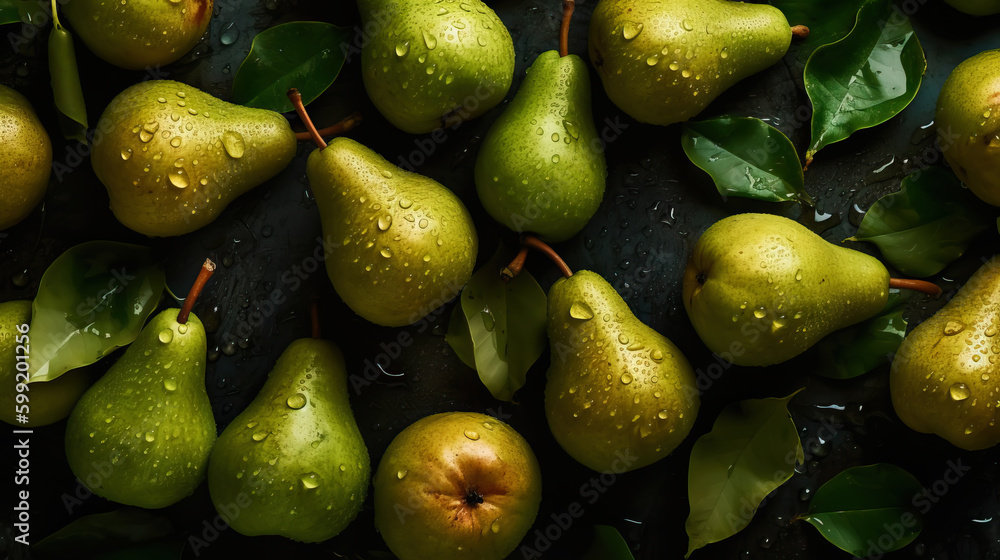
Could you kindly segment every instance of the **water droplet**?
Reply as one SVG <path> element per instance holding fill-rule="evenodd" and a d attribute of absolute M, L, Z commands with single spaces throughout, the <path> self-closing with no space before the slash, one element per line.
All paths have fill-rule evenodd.
<path fill-rule="evenodd" d="M 426 46 L 429 50 L 433 50 L 436 46 L 437 42 L 436 38 L 425 30 L 422 31 L 423 38 Z"/>
<path fill-rule="evenodd" d="M 629 343 L 629 337 L 623 333 L 620 333 L 617 338 L 619 342 L 620 343 L 624 345 Z"/>
<path fill-rule="evenodd" d="M 755 309 L 753 313 L 756 318 L 761 319 L 765 317 L 766 316 L 766 312 L 765 308 L 761 307 L 756 309 Z"/>
<path fill-rule="evenodd" d="M 396 56 L 401 58 L 406 56 L 409 53 L 410 47 L 409 41 L 404 43 L 398 43 L 395 47 L 395 52 Z"/>
<path fill-rule="evenodd" d="M 728 58 L 729 54 L 726 48 L 724 47 L 720 54 L 721 58 L 726 59 L 724 58 Z"/>
<path fill-rule="evenodd" d="M 219 41 L 224 45 L 230 45 L 236 42 L 240 34 L 239 28 L 235 27 L 233 22 L 231 22 L 224 27 Z"/>
<path fill-rule="evenodd" d="M 131 148 L 123 148 L 121 152 L 121 156 L 123 160 L 127 160 L 131 157 L 133 152 Z"/>
<path fill-rule="evenodd" d="M 684 78 L 687 78 L 691 76 L 691 72 L 687 69 L 683 69 L 681 73 Z"/>
<path fill-rule="evenodd" d="M 259 422 L 255 421 L 251 421 L 246 425 L 248 429 L 251 429 L 257 426 Z"/>
<path fill-rule="evenodd" d="M 317 488 L 320 484 L 318 476 L 315 472 L 306 473 L 300 476 L 300 480 L 302 484 L 303 488 L 309 490 Z"/>
<path fill-rule="evenodd" d="M 658 349 L 653 349 L 650 354 L 650 358 L 653 360 L 657 362 L 662 361 L 663 357 L 664 357 L 662 351 Z"/>
<path fill-rule="evenodd" d="M 660 419 L 666 420 L 669 416 L 669 415 L 668 411 L 664 409 L 665 410 L 660 410 L 656 416 Z"/>
<path fill-rule="evenodd" d="M 177 148 L 181 146 L 182 141 L 180 137 L 178 136 L 174 136 L 170 141 L 170 145 L 175 148 Z"/>
<path fill-rule="evenodd" d="M 570 311 L 570 316 L 576 319 L 583 320 L 588 320 L 594 317 L 593 311 L 587 303 L 582 301 L 576 301 L 571 304 Z"/>
<path fill-rule="evenodd" d="M 492 532 L 495 534 L 499 533 L 500 529 L 500 520 L 499 518 L 495 520 L 494 520 L 491 525 L 490 527 Z"/>
<path fill-rule="evenodd" d="M 392 216 L 388 214 L 379 217 L 377 223 L 378 227 L 381 231 L 385 231 L 389 229 L 392 223 Z"/>
<path fill-rule="evenodd" d="M 187 333 L 188 329 L 188 328 L 187 324 L 179 324 L 177 328 L 178 333 L 183 335 Z"/>
<path fill-rule="evenodd" d="M 158 334 L 158 338 L 160 342 L 165 344 L 171 342 L 173 335 L 173 331 L 170 329 L 162 329 Z"/>
<path fill-rule="evenodd" d="M 479 433 L 475 431 L 470 429 L 466 429 L 464 432 L 465 437 L 473 441 L 480 439 L 480 437 Z"/>
<path fill-rule="evenodd" d="M 148 442 L 153 442 L 155 439 L 155 435 L 151 431 L 147 431 L 144 436 L 145 441 Z"/>
<path fill-rule="evenodd" d="M 655 55 L 651 56 L 646 59 L 646 64 L 651 67 L 656 65 L 659 59 L 659 57 Z"/>
<path fill-rule="evenodd" d="M 240 133 L 233 131 L 225 131 L 222 136 L 222 143 L 224 148 L 228 155 L 236 159 L 240 158 L 244 155 L 245 145 L 243 137 Z"/>
<path fill-rule="evenodd" d="M 693 26 L 690 21 L 686 19 L 682 21 L 682 25 L 683 29 L 687 31 L 691 31 L 693 30 Z"/>
<path fill-rule="evenodd" d="M 625 371 L 620 378 L 621 383 L 625 384 L 626 385 L 630 384 L 633 380 L 633 376 L 629 373 Z"/>
<path fill-rule="evenodd" d="M 679 69 L 679 64 L 676 62 L 671 62 L 668 66 L 670 70 L 675 71 Z"/>
<path fill-rule="evenodd" d="M 487 44 L 487 38 L 481 35 L 477 37 L 477 42 L 481 47 L 485 47 Z"/>
<path fill-rule="evenodd" d="M 795 276 L 795 280 L 797 281 L 801 281 L 802 279 L 802 270 L 800 269 L 796 272 Z"/>
<path fill-rule="evenodd" d="M 991 325 L 985 330 L 984 334 L 988 337 L 992 337 L 996 335 L 998 331 L 997 327 L 995 325 Z"/>
<path fill-rule="evenodd" d="M 389 258 L 392 256 L 392 252 L 387 248 L 383 248 L 380 252 L 381 255 L 385 258 Z"/>
<path fill-rule="evenodd" d="M 564 128 L 567 134 L 574 139 L 579 139 L 579 130 L 577 125 L 574 121 L 564 120 L 563 123 Z"/>
<path fill-rule="evenodd" d="M 263 430 L 252 433 L 252 440 L 256 442 L 260 442 L 265 440 L 269 436 L 269 432 Z"/>
<path fill-rule="evenodd" d="M 402 208 L 406 209 L 411 207 L 412 206 L 412 202 L 411 200 L 404 197 L 399 199 L 399 206 Z"/>
<path fill-rule="evenodd" d="M 626 21 L 623 26 L 622 35 L 625 40 L 631 40 L 640 34 L 643 28 L 643 24 L 630 21 Z"/>
<path fill-rule="evenodd" d="M 957 334 L 963 330 L 966 326 L 964 323 L 956 321 L 949 321 L 944 328 L 944 334 L 948 336 L 952 336 Z"/>
<path fill-rule="evenodd" d="M 306 397 L 301 393 L 297 393 L 290 396 L 286 399 L 286 404 L 289 408 L 294 409 L 300 409 L 304 407 L 307 401 Z"/>
<path fill-rule="evenodd" d="M 172 391 L 176 390 L 177 386 L 176 380 L 172 378 L 164 380 L 163 384 L 164 388 L 168 391 Z"/>
<path fill-rule="evenodd" d="M 956 401 L 962 401 L 968 398 L 971 394 L 969 389 L 966 384 L 962 383 L 954 383 L 949 389 L 949 394 L 952 399 Z"/>
<path fill-rule="evenodd" d="M 189 185 L 188 177 L 183 168 L 178 168 L 171 171 L 168 175 L 168 177 L 172 185 L 178 188 L 187 188 Z"/>

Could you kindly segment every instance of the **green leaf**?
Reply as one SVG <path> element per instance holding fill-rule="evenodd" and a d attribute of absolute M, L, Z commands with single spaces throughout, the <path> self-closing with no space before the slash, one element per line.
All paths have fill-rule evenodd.
<path fill-rule="evenodd" d="M 895 290 L 890 290 L 889 299 L 884 309 L 876 316 L 861 323 L 837 331 L 825 337 L 801 358 L 810 364 L 812 371 L 821 376 L 839 379 L 848 379 L 868 373 L 877 367 L 892 360 L 892 355 L 899 347 L 906 333 L 907 323 L 903 316 L 903 312 L 912 292 Z"/>
<path fill-rule="evenodd" d="M 626 542 L 616 528 L 605 525 L 593 525 L 594 540 L 591 546 L 588 550 L 581 558 L 581 560 L 634 560 L 634 557 Z"/>
<path fill-rule="evenodd" d="M 546 294 L 525 269 L 507 284 L 500 281 L 500 270 L 510 262 L 512 255 L 501 247 L 493 258 L 475 273 L 461 294 L 460 303 L 452 315 L 446 339 L 463 362 L 476 369 L 482 381 L 496 399 L 511 401 L 514 393 L 525 384 L 527 371 L 541 355 L 546 345 Z"/>
<path fill-rule="evenodd" d="M 48 60 L 55 103 L 60 115 L 60 126 L 65 138 L 87 143 L 86 133 L 88 126 L 87 114 L 76 59 L 72 35 L 56 21 L 48 39 Z"/>
<path fill-rule="evenodd" d="M 39 11 L 39 6 L 38 2 L 31 0 L 0 0 L 0 25 L 14 23 L 30 22 L 34 14 Z"/>
<path fill-rule="evenodd" d="M 304 105 L 310 103 L 327 89 L 336 79 L 345 61 L 345 55 L 341 47 L 350 37 L 350 30 L 319 22 L 290 22 L 267 29 L 256 36 L 248 55 L 241 65 L 234 79 L 232 97 L 234 103 L 280 112 L 287 112 L 295 110 L 287 97 L 287 91 L 294 87 L 301 93 Z"/>
<path fill-rule="evenodd" d="M 58 377 L 67 371 L 93 363 L 118 348 L 134 341 L 146 320 L 158 305 L 165 282 L 163 270 L 154 260 L 148 248 L 109 241 L 94 241 L 75 246 L 64 253 L 51 264 L 43 276 L 34 303 L 30 327 L 31 349 L 29 360 L 30 381 L 48 381 Z"/>
<path fill-rule="evenodd" d="M 841 549 L 858 557 L 868 557 L 874 553 L 879 555 L 899 549 L 913 541 L 922 529 L 922 519 L 912 504 L 915 497 L 923 493 L 923 488 L 919 481 L 908 472 L 892 464 L 880 463 L 845 470 L 819 488 L 810 504 L 808 512 L 798 517 L 813 525 L 829 541 Z"/>
<path fill-rule="evenodd" d="M 813 104 L 812 139 L 806 158 L 807 166 L 821 148 L 847 138 L 856 131 L 883 123 L 903 110 L 915 98 L 926 67 L 926 59 L 907 16 L 888 0 L 874 0 L 861 7 L 856 24 L 848 36 L 837 42 L 817 48 L 807 62 L 804 74 L 805 89 Z"/>
<path fill-rule="evenodd" d="M 703 121 L 686 123 L 682 137 L 682 146 L 686 154 L 693 163 L 711 175 L 722 197 L 735 196 L 775 202 L 796 200 L 812 204 L 812 200 L 805 191 L 802 167 L 794 146 L 786 136 L 775 128 L 756 118 L 738 117 L 723 117 Z"/>
<path fill-rule="evenodd" d="M 727 406 L 718 417 L 711 432 L 699 438 L 692 449 L 688 474 L 688 492 L 691 511 L 685 525 L 689 540 L 688 556 L 696 549 L 729 537 L 746 527 L 763 499 L 793 475 L 796 464 L 804 462 L 804 455 L 795 425 L 786 407 L 796 392 L 784 398 L 750 399 Z"/>
<path fill-rule="evenodd" d="M 963 254 L 973 239 L 993 226 L 995 213 L 964 187 L 952 171 L 938 167 L 915 172 L 904 179 L 898 192 L 884 196 L 868 209 L 856 234 L 848 240 L 872 242 L 877 245 L 885 259 L 903 273 L 910 276 L 923 277 L 934 275 Z"/>
<path fill-rule="evenodd" d="M 173 533 L 174 529 L 168 519 L 141 509 L 128 508 L 105 513 L 86 516 L 76 520 L 31 546 L 32 557 L 43 558 L 71 558 L 91 555 L 95 553 L 111 551 L 157 540 Z"/>
<path fill-rule="evenodd" d="M 862 5 L 873 0 L 839 0 L 835 2 L 823 2 L 816 0 L 770 0 L 770 4 L 781 10 L 791 25 L 806 25 L 811 31 L 806 39 L 793 39 L 790 51 L 799 63 L 805 63 L 810 55 L 819 47 L 839 40 L 846 36 L 855 25 L 857 14 Z"/>

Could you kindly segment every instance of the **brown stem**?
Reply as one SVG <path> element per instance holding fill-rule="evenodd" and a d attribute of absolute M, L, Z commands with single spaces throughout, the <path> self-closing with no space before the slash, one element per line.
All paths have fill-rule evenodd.
<path fill-rule="evenodd" d="M 502 282 L 507 283 L 519 274 L 523 268 L 525 263 L 528 251 L 528 246 L 522 246 L 521 250 L 510 264 L 501 271 L 500 276 Z"/>
<path fill-rule="evenodd" d="M 322 339 L 321 330 L 321 326 L 319 314 L 318 297 L 312 300 L 310 309 L 311 315 L 311 324 L 312 338 L 317 339 Z"/>
<path fill-rule="evenodd" d="M 810 34 L 810 30 L 807 26 L 803 25 L 796 25 L 791 27 L 792 35 L 798 38 L 803 39 L 807 38 Z"/>
<path fill-rule="evenodd" d="M 338 136 L 358 126 L 362 120 L 361 112 L 356 111 L 335 125 L 318 130 L 319 136 Z M 310 131 L 300 132 L 295 134 L 297 140 L 302 141 L 307 141 L 312 139 L 312 134 Z"/>
<path fill-rule="evenodd" d="M 571 18 L 575 8 L 575 0 L 563 0 L 563 18 L 561 23 L 560 36 L 560 56 L 566 56 L 569 54 L 568 49 L 568 38 Z"/>
<path fill-rule="evenodd" d="M 327 145 L 315 127 L 306 111 L 302 101 L 301 95 L 295 87 L 288 90 L 287 95 L 300 118 L 301 118 L 307 128 L 312 139 L 320 149 L 324 149 Z"/>
<path fill-rule="evenodd" d="M 530 235 L 525 235 L 522 240 L 522 245 L 538 250 L 547 256 L 560 270 L 566 277 L 572 276 L 573 272 L 558 254 L 548 245 L 537 238 Z"/>
<path fill-rule="evenodd" d="M 190 313 L 196 301 L 207 282 L 214 272 L 216 268 L 215 263 L 209 259 L 206 259 L 182 306 L 177 318 L 178 324 L 186 324 Z"/>
<path fill-rule="evenodd" d="M 922 292 L 936 297 L 942 293 L 941 288 L 935 284 L 927 281 L 911 279 L 904 279 L 890 278 L 889 283 L 889 288 L 906 289 Z"/>

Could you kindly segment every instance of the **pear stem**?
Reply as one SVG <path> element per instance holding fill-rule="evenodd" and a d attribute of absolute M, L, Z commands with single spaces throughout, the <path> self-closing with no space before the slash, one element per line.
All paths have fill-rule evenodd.
<path fill-rule="evenodd" d="M 792 35 L 798 38 L 803 39 L 807 38 L 810 34 L 810 30 L 807 26 L 803 25 L 796 25 L 791 27 Z"/>
<path fill-rule="evenodd" d="M 362 114 L 358 111 L 356 111 L 339 122 L 329 127 L 318 130 L 319 136 L 335 136 L 340 135 L 358 126 L 362 121 Z M 295 134 L 297 140 L 302 141 L 307 141 L 312 139 L 312 134 L 310 131 L 300 132 Z"/>
<path fill-rule="evenodd" d="M 54 29 L 62 29 L 63 27 L 58 17 L 57 0 L 51 0 L 51 6 L 53 22 Z"/>
<path fill-rule="evenodd" d="M 503 283 L 507 283 L 509 282 L 520 273 L 524 266 L 527 256 L 529 247 L 523 245 L 517 255 L 511 263 L 501 271 L 500 278 Z"/>
<path fill-rule="evenodd" d="M 533 236 L 529 235 L 525 235 L 521 241 L 523 246 L 535 249 L 546 255 L 559 269 L 566 277 L 572 276 L 573 272 L 565 262 L 548 244 Z"/>
<path fill-rule="evenodd" d="M 188 294 L 178 315 L 177 320 L 178 324 L 186 324 L 190 313 L 196 301 L 207 282 L 214 272 L 216 268 L 215 263 L 209 259 L 206 259 L 197 277 Z"/>
<path fill-rule="evenodd" d="M 297 113 L 304 123 L 312 139 L 321 150 L 326 148 L 327 144 L 323 139 L 312 122 L 303 104 L 301 95 L 295 87 L 288 90 L 287 95 Z"/>
<path fill-rule="evenodd" d="M 568 38 L 571 18 L 575 8 L 575 0 L 563 0 L 563 18 L 561 23 L 560 36 L 560 56 L 566 56 L 569 54 L 568 49 Z"/>
<path fill-rule="evenodd" d="M 890 278 L 889 283 L 889 288 L 906 289 L 922 292 L 932 296 L 938 296 L 942 293 L 942 289 L 935 284 L 927 281 L 911 279 L 904 279 Z"/>
<path fill-rule="evenodd" d="M 313 339 L 322 339 L 321 330 L 321 326 L 319 314 L 318 298 L 314 298 L 311 303 L 310 311 L 311 313 L 311 333 Z"/>

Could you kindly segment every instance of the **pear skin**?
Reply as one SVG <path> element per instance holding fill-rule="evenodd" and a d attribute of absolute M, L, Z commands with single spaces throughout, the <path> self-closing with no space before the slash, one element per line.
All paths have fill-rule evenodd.
<path fill-rule="evenodd" d="M 883 309 L 888 299 L 889 272 L 877 259 L 863 253 L 832 244 L 799 223 L 784 217 L 767 214 L 738 214 L 714 223 L 697 241 L 685 272 L 683 287 L 683 301 L 689 317 L 701 339 L 710 350 L 738 365 L 759 366 L 781 363 L 799 354 L 833 331 L 870 318 Z"/>
<path fill-rule="evenodd" d="M 222 433 L 212 452 L 208 472 L 209 488 L 213 502 L 222 516 L 234 504 L 242 504 L 240 513 L 228 520 L 230 526 L 243 535 L 278 535 L 304 542 L 320 542 L 336 536 L 356 517 L 365 500 L 370 472 L 369 455 L 351 411 L 347 390 L 347 375 L 342 352 L 333 343 L 315 339 L 301 339 L 295 341 L 282 353 L 257 397 Z"/>
<path fill-rule="evenodd" d="M 1000 324 L 1000 259 L 995 257 L 983 265 L 945 306 L 910 332 L 899 347 L 890 370 L 890 390 L 894 409 L 902 421 L 913 430 L 924 433 L 933 433 L 966 450 L 982 450 L 1000 443 L 1000 424 L 998 420 L 997 396 L 1000 392 L 1000 368 L 996 364 L 1000 351 L 1000 339 L 997 335 Z"/>
<path fill-rule="evenodd" d="M 961 12 L 971 15 L 978 16 L 986 16 L 1000 13 L 1000 0 L 945 0 L 945 2 Z"/>
<path fill-rule="evenodd" d="M 52 148 L 50 139 L 31 105 L 25 97 L 13 89 L 0 85 L 0 168 L 4 169 L 4 178 L 0 184 L 0 231 L 9 228 L 23 220 L 42 200 L 47 188 L 52 166 Z"/>
<path fill-rule="evenodd" d="M 552 434 L 566 452 L 579 462 L 596 471 L 626 472 L 651 464 L 667 456 L 682 442 L 693 426 L 700 402 L 695 376 L 689 362 L 672 342 L 637 319 L 621 297 L 605 279 L 593 272 L 581 269 L 570 277 L 557 280 L 550 290 L 548 305 L 548 332 L 551 350 L 551 360 L 545 393 L 545 411 Z"/>

